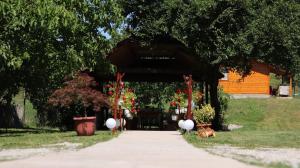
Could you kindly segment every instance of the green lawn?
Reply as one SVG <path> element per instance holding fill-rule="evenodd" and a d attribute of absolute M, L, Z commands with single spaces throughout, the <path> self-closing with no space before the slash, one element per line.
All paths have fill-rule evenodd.
<path fill-rule="evenodd" d="M 38 125 L 37 122 L 37 117 L 36 119 L 37 112 L 34 108 L 31 102 L 27 99 L 26 98 L 25 107 L 25 118 L 24 116 L 25 122 L 24 120 L 25 127 L 36 127 Z M 23 109 L 24 109 L 24 89 L 20 89 L 19 93 L 13 98 L 13 103 L 17 105 Z"/>
<path fill-rule="evenodd" d="M 94 136 L 77 136 L 75 131 L 63 132 L 58 131 L 60 130 L 48 129 L 50 130 L 42 129 L 8 129 L 7 134 L 5 129 L 0 129 L 0 149 L 21 148 L 34 148 L 41 147 L 45 145 L 65 142 L 76 143 L 81 143 L 80 148 L 92 145 L 101 142 L 109 140 L 118 135 L 119 134 L 112 135 L 111 131 L 97 131 Z"/>
<path fill-rule="evenodd" d="M 225 144 L 249 148 L 260 147 L 287 147 L 300 148 L 300 99 L 291 99 L 293 100 L 269 98 L 271 99 L 250 99 L 230 100 L 229 108 L 227 112 L 226 119 L 227 123 L 243 125 L 243 128 L 234 131 L 226 132 L 217 132 L 217 136 L 214 138 L 203 139 L 198 137 L 193 133 L 184 135 L 185 139 L 196 146 L 201 147 L 207 147 L 212 145 Z"/>
<path fill-rule="evenodd" d="M 36 148 L 41 147 L 45 145 L 51 144 L 55 144 L 64 142 L 77 143 L 82 144 L 78 147 L 80 148 L 92 145 L 96 143 L 105 141 L 109 140 L 118 135 L 118 134 L 112 136 L 111 131 L 97 131 L 95 135 L 87 137 L 81 136 L 77 136 L 75 131 L 62 132 L 57 129 L 49 128 L 38 128 L 37 125 L 36 111 L 30 101 L 26 99 L 25 108 L 25 129 L 8 129 L 8 130 L 0 128 L 0 149 L 21 148 Z M 22 108 L 24 108 L 24 90 L 21 89 L 19 93 L 14 97 L 13 102 Z"/>

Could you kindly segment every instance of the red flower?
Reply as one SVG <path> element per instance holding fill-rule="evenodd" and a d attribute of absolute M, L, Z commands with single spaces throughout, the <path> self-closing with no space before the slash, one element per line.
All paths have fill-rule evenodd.
<path fill-rule="evenodd" d="M 176 102 L 172 102 L 171 101 L 170 106 L 175 107 L 176 106 Z"/>
<path fill-rule="evenodd" d="M 184 92 L 186 94 L 188 94 L 188 89 L 185 89 Z"/>
<path fill-rule="evenodd" d="M 177 94 L 180 94 L 181 92 L 180 88 L 179 90 L 178 88 L 176 91 Z"/>
<path fill-rule="evenodd" d="M 108 95 L 112 96 L 110 95 L 113 95 L 113 93 L 114 92 L 110 91 L 109 90 Z"/>

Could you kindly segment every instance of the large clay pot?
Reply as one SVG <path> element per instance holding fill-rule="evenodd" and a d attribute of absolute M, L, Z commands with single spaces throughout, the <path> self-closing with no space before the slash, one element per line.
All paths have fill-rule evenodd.
<path fill-rule="evenodd" d="M 211 136 L 215 137 L 216 136 L 215 131 L 211 128 L 212 124 L 197 124 L 197 132 L 198 136 L 203 138 L 207 138 Z"/>
<path fill-rule="evenodd" d="M 197 124 L 197 128 L 198 130 L 201 129 L 205 129 L 213 127 L 212 126 L 212 124 Z"/>
<path fill-rule="evenodd" d="M 74 117 L 73 119 L 75 122 L 75 129 L 76 131 L 78 136 L 89 136 L 94 135 L 95 131 L 95 125 L 96 117 Z"/>

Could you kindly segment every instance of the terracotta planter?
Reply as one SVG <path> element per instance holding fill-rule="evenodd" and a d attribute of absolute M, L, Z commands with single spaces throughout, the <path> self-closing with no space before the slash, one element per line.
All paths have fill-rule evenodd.
<path fill-rule="evenodd" d="M 75 123 L 75 129 L 77 133 L 78 136 L 89 136 L 94 135 L 95 131 L 95 125 L 96 117 L 74 117 L 73 119 Z"/>
<path fill-rule="evenodd" d="M 212 124 L 197 124 L 197 129 L 199 130 L 200 129 L 204 129 L 211 128 Z"/>
<path fill-rule="evenodd" d="M 211 136 L 215 137 L 216 136 L 215 131 L 211 128 L 212 124 L 197 124 L 197 132 L 198 136 L 203 138 L 207 138 Z"/>

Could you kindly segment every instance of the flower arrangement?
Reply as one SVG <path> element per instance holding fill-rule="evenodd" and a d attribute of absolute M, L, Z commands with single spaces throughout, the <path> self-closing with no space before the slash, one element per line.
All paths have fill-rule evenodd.
<path fill-rule="evenodd" d="M 182 107 L 186 107 L 187 105 L 188 92 L 185 88 L 185 90 L 177 89 L 170 103 L 170 107 L 171 107 L 175 108 L 179 106 Z M 192 95 L 192 99 L 193 101 L 196 105 L 200 105 L 202 102 L 203 97 L 203 93 L 199 91 L 193 91 Z"/>
<path fill-rule="evenodd" d="M 183 90 L 177 89 L 170 103 L 170 107 L 176 108 L 177 106 L 184 107 L 186 104 L 187 95 L 187 91 L 185 90 Z"/>
<path fill-rule="evenodd" d="M 135 107 L 136 103 L 135 102 L 136 98 L 137 98 L 135 93 L 134 93 L 132 89 L 125 89 L 125 91 L 121 96 L 121 97 L 123 101 L 122 106 L 121 104 L 122 108 L 128 109 L 131 112 L 135 114 L 137 113 L 137 111 Z"/>
<path fill-rule="evenodd" d="M 129 88 L 121 90 L 120 99 L 119 101 L 121 102 L 120 104 L 122 108 L 127 109 L 132 113 L 136 114 L 137 112 L 136 107 L 135 109 L 136 103 L 137 102 L 135 102 L 137 98 L 136 95 L 132 89 Z M 115 86 L 114 84 L 110 83 L 111 84 L 107 84 L 105 87 L 107 94 L 108 94 L 111 105 L 113 105 L 115 100 L 116 95 L 114 86 Z M 124 88 L 124 83 L 122 83 L 121 86 L 121 88 Z"/>
<path fill-rule="evenodd" d="M 193 112 L 194 120 L 195 120 L 197 124 L 206 124 L 211 123 L 215 115 L 215 111 L 211 106 L 210 104 L 205 104 L 207 105 L 201 105 L 201 108 L 195 109 Z"/>

